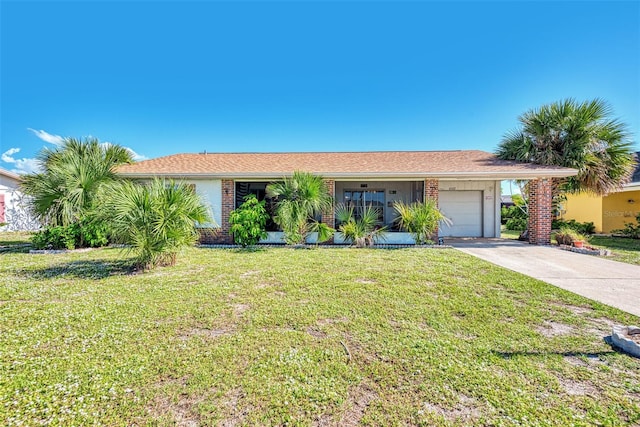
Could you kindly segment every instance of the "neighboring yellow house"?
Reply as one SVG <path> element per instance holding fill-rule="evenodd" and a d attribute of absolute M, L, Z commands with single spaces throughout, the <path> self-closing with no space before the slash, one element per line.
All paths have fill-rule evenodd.
<path fill-rule="evenodd" d="M 597 233 L 607 233 L 624 228 L 624 223 L 636 223 L 635 217 L 640 211 L 640 164 L 634 173 L 632 182 L 623 186 L 621 190 L 606 196 L 597 196 L 586 194 L 568 195 L 566 201 L 562 205 L 560 215 L 562 219 L 568 220 L 573 219 L 579 222 L 593 222 Z"/>

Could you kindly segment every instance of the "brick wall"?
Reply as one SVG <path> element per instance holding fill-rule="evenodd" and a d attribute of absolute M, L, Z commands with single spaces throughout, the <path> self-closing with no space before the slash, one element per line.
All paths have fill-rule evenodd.
<path fill-rule="evenodd" d="M 328 211 L 322 214 L 321 222 L 330 226 L 331 227 L 335 227 L 335 213 L 333 208 Z M 330 179 L 325 179 L 324 181 L 329 191 L 331 197 L 335 200 L 335 181 Z"/>
<path fill-rule="evenodd" d="M 218 236 L 218 243 L 233 243 L 233 239 L 229 234 L 230 227 L 229 220 L 230 213 L 235 209 L 235 184 L 234 180 L 227 179 L 223 179 L 221 184 L 222 192 L 221 221 L 220 228 L 220 232 Z"/>
<path fill-rule="evenodd" d="M 537 179 L 529 182 L 529 221 L 528 225 L 529 235 L 529 243 L 537 245 L 546 245 L 550 244 L 550 239 L 552 220 L 552 184 L 551 179 Z"/>
<path fill-rule="evenodd" d="M 435 201 L 438 206 L 439 192 L 439 179 L 425 179 L 424 186 L 424 197 L 425 201 L 430 199 Z M 439 233 L 439 229 L 437 228 L 433 231 L 432 239 L 436 240 Z"/>
<path fill-rule="evenodd" d="M 425 201 L 428 199 L 434 199 L 437 203 L 439 196 L 439 180 L 435 179 L 425 179 L 424 186 L 424 195 Z"/>

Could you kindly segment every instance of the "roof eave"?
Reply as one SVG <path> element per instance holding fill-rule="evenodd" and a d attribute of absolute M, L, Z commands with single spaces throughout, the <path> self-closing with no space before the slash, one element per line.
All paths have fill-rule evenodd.
<path fill-rule="evenodd" d="M 564 168 L 541 171 L 492 171 L 482 172 L 478 171 L 466 172 L 455 171 L 451 172 L 405 172 L 401 173 L 395 172 L 381 172 L 371 173 L 361 172 L 353 173 L 313 172 L 319 175 L 334 179 L 372 179 L 401 180 L 430 178 L 435 179 L 454 179 L 503 180 L 550 178 L 563 178 L 576 175 L 577 170 Z M 156 177 L 171 178 L 194 179 L 275 179 L 293 175 L 291 172 L 271 173 L 267 174 L 263 173 L 196 173 L 192 172 L 134 173 L 120 172 L 119 175 L 126 178 L 151 178 Z"/>

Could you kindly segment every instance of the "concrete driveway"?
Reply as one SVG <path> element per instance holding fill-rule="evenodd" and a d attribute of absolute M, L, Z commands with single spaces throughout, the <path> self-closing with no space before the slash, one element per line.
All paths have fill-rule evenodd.
<path fill-rule="evenodd" d="M 574 253 L 551 246 L 537 246 L 513 240 L 499 239 L 446 239 L 445 243 L 461 251 L 506 268 L 546 282 L 572 292 L 623 310 L 640 317 L 640 267 L 611 260 L 601 257 Z"/>

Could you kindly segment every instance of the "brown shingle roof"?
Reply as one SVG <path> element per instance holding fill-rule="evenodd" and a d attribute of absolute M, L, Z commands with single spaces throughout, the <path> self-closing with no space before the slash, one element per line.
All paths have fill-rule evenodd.
<path fill-rule="evenodd" d="M 462 150 L 458 151 L 399 151 L 377 152 L 300 152 L 278 153 L 220 153 L 178 154 L 142 161 L 134 164 L 119 166 L 118 171 L 121 175 L 133 177 L 158 176 L 185 177 L 252 178 L 277 178 L 290 175 L 295 169 L 319 174 L 329 178 L 365 177 L 370 178 L 406 178 L 411 177 L 523 179 L 537 177 L 558 177 L 575 175 L 577 171 L 568 168 L 544 166 L 500 160 L 490 153 L 476 150 Z"/>

